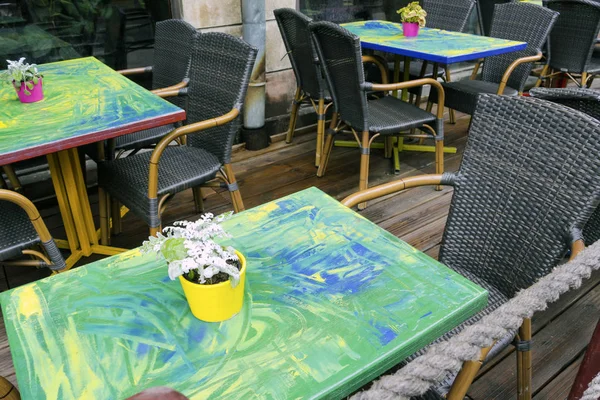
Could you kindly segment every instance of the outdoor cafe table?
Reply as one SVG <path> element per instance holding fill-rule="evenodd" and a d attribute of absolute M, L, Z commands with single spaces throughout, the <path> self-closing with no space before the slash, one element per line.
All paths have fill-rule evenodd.
<path fill-rule="evenodd" d="M 0 166 L 43 155 L 47 156 L 52 179 L 68 240 L 57 240 L 58 247 L 70 249 L 71 255 L 66 261 L 69 268 L 83 256 L 88 256 L 93 253 L 113 255 L 125 250 L 99 244 L 78 154 L 76 147 L 118 137 L 122 135 L 171 123 L 185 119 L 185 111 L 153 94 L 92 57 L 39 65 L 39 70 L 43 75 L 44 101 L 26 104 L 20 103 L 13 88 L 9 85 L 0 85 Z"/>
<path fill-rule="evenodd" d="M 278 399 L 343 398 L 482 309 L 488 298 L 485 290 L 402 241 L 314 187 L 232 216 L 223 226 L 233 237 L 227 241 L 247 257 L 247 279 L 244 306 L 239 314 L 222 323 L 204 323 L 192 317 L 178 281 L 169 281 L 166 264 L 152 255 L 141 255 L 134 250 L 1 293 L 0 300 L 20 391 L 25 399 L 122 399 L 153 386 L 168 386 L 193 399 L 239 399 L 262 398 Z"/>
<path fill-rule="evenodd" d="M 408 81 L 410 77 L 410 64 L 411 58 L 419 59 L 433 63 L 433 78 L 437 78 L 439 65 L 449 65 L 455 63 L 473 60 L 525 49 L 527 43 L 451 31 L 429 28 L 420 28 L 418 36 L 414 37 L 404 37 L 402 24 L 387 21 L 376 20 L 372 21 L 361 21 L 342 24 L 343 27 L 360 38 L 362 48 L 381 51 L 397 55 L 394 70 L 394 81 L 399 82 L 399 66 L 400 56 L 404 57 L 404 72 L 403 81 Z M 398 142 L 399 147 L 394 145 L 394 157 L 395 171 L 399 172 L 398 150 L 435 152 L 434 146 L 429 146 L 405 144 Z M 402 95 L 403 100 L 408 100 L 408 90 L 404 89 Z M 456 148 L 444 148 L 444 152 L 455 153 Z"/>

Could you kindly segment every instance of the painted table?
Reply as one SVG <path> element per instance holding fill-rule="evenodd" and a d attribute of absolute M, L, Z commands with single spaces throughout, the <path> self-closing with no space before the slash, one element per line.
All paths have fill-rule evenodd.
<path fill-rule="evenodd" d="M 234 237 L 228 241 L 247 256 L 247 283 L 243 311 L 223 323 L 204 323 L 191 316 L 179 282 L 168 279 L 166 264 L 151 255 L 140 256 L 136 250 L 112 257 L 5 292 L 0 299 L 20 390 L 26 399 L 122 399 L 151 386 L 166 385 L 194 399 L 259 399 L 340 398 L 352 392 L 485 307 L 488 292 L 350 210 L 317 189 L 312 188 L 237 214 L 224 225 Z"/>
<path fill-rule="evenodd" d="M 71 255 L 67 260 L 67 266 L 71 267 L 79 258 L 95 253 L 111 255 L 124 250 L 99 245 L 76 147 L 171 123 L 185 119 L 185 112 L 181 109 L 155 95 L 93 58 L 90 57 L 40 65 L 39 69 L 44 76 L 44 100 L 36 103 L 24 104 L 19 102 L 13 88 L 9 85 L 0 85 L 0 166 L 42 155 L 47 155 L 52 178 L 67 236 L 67 241 L 57 240 L 58 246 L 71 250 Z"/>
<path fill-rule="evenodd" d="M 408 81 L 410 77 L 410 68 L 411 58 L 424 60 L 423 72 L 428 62 L 433 62 L 433 79 L 437 79 L 439 64 L 446 65 L 454 63 L 473 60 L 525 49 L 527 43 L 430 28 L 420 28 L 418 37 L 404 37 L 402 24 L 386 21 L 374 20 L 376 21 L 361 21 L 342 24 L 343 27 L 360 38 L 362 47 L 366 49 L 377 50 L 395 54 L 394 82 L 398 82 L 400 78 L 400 57 L 404 58 L 403 68 L 404 72 L 403 81 Z M 435 152 L 435 146 L 404 144 L 401 137 L 393 147 L 394 169 L 395 173 L 400 173 L 400 166 L 398 152 L 403 151 L 416 151 Z M 456 148 L 450 147 L 444 147 L 444 153 L 456 153 Z M 408 101 L 408 89 L 403 89 L 402 94 L 402 100 Z M 450 110 L 450 122 L 454 124 L 455 118 L 454 110 Z M 446 81 L 450 82 L 450 71 L 446 66 Z M 347 145 L 352 142 L 340 142 L 341 145 Z M 428 110 L 433 106 L 430 102 Z"/>

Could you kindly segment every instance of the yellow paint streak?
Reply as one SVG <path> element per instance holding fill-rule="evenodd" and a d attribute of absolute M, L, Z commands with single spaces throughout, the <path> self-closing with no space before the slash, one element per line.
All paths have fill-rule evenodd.
<path fill-rule="evenodd" d="M 313 280 L 321 283 L 325 283 L 327 281 L 321 276 L 321 272 L 318 272 L 308 277 Z"/>
<path fill-rule="evenodd" d="M 0 128 L 6 128 L 9 126 L 7 125 L 1 121 L 0 122 Z"/>
<path fill-rule="evenodd" d="M 275 211 L 279 209 L 280 208 L 279 205 L 274 202 L 267 204 L 260 208 L 263 210 L 269 212 Z"/>
<path fill-rule="evenodd" d="M 299 369 L 300 369 L 305 373 L 310 376 L 312 376 L 311 368 L 304 363 L 303 364 L 303 360 L 307 357 L 305 355 L 305 357 L 301 359 L 295 356 L 296 355 L 291 355 L 291 359 L 295 362 Z"/>
<path fill-rule="evenodd" d="M 42 309 L 39 297 L 38 296 L 32 285 L 28 285 L 19 290 L 15 291 L 13 295 L 17 295 L 18 299 L 18 309 L 20 314 L 28 318 L 34 315 L 39 315 L 42 313 Z"/>

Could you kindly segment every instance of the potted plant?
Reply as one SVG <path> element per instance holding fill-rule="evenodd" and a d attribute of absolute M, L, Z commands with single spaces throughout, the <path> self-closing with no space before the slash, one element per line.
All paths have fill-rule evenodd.
<path fill-rule="evenodd" d="M 409 37 L 413 37 L 417 36 L 419 31 L 419 27 L 424 27 L 426 23 L 427 12 L 420 6 L 418 1 L 408 3 L 408 5 L 396 11 L 400 15 L 403 27 L 403 32 L 404 36 Z"/>
<path fill-rule="evenodd" d="M 141 248 L 142 253 L 154 253 L 163 257 L 168 262 L 168 274 L 171 280 L 179 279 L 193 316 L 207 322 L 216 322 L 229 319 L 240 311 L 243 303 L 246 267 L 246 261 L 242 254 L 230 247 L 225 247 L 217 243 L 214 239 L 230 237 L 222 228 L 220 223 L 229 217 L 231 213 L 221 215 L 215 218 L 208 212 L 195 222 L 183 221 L 175 222 L 173 226 L 163 229 L 164 235 L 160 233 L 144 242 Z"/>
<path fill-rule="evenodd" d="M 44 98 L 43 93 L 42 81 L 43 76 L 39 72 L 36 64 L 31 64 L 25 63 L 25 58 L 21 58 L 17 61 L 13 61 L 7 60 L 8 66 L 5 76 L 9 83 L 12 84 L 16 91 L 20 101 L 23 103 L 31 103 L 39 101 Z"/>

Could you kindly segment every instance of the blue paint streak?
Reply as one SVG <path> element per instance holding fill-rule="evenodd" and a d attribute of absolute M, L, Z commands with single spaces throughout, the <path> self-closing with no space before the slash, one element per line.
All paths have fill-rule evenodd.
<path fill-rule="evenodd" d="M 432 313 L 431 311 L 421 316 L 420 319 L 422 319 L 433 314 Z"/>

